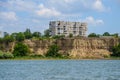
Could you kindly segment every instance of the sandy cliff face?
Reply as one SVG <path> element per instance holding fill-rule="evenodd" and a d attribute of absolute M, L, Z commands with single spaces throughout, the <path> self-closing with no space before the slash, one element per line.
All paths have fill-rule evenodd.
<path fill-rule="evenodd" d="M 28 44 L 28 48 L 29 47 L 31 52 L 35 54 L 37 54 L 44 55 L 47 51 L 49 47 L 49 46 L 53 44 L 54 40 L 25 40 L 24 42 L 27 46 Z"/>
<path fill-rule="evenodd" d="M 111 53 L 110 51 L 113 46 L 118 44 L 118 39 L 107 39 L 93 38 L 83 38 L 79 39 L 74 39 L 72 43 L 72 49 L 68 50 L 70 56 L 77 58 L 92 58 L 93 57 L 100 58 L 109 56 Z"/>
<path fill-rule="evenodd" d="M 55 44 L 57 44 L 60 48 L 60 52 L 65 55 L 68 55 L 74 58 L 100 58 L 109 56 L 112 53 L 110 52 L 112 47 L 118 44 L 120 41 L 119 39 L 111 38 L 106 39 L 104 38 L 75 38 L 77 39 L 73 38 L 74 39 L 70 38 L 72 39 L 64 39 L 52 40 L 54 39 L 46 40 L 25 40 L 24 43 L 29 47 L 31 52 L 35 54 L 37 54 L 44 55 L 47 51 L 50 45 Z M 7 44 L 2 43 L 1 45 L 3 45 L 2 47 L 4 51 L 13 51 L 13 46 L 14 48 L 15 43 L 11 43 Z"/>
<path fill-rule="evenodd" d="M 61 50 L 66 53 L 68 53 L 71 57 L 76 58 L 99 58 L 108 57 L 111 53 L 111 51 L 110 53 L 111 49 L 113 46 L 118 44 L 119 42 L 119 40 L 117 39 L 112 39 L 114 38 L 110 39 L 94 38 L 81 38 L 77 39 L 73 39 L 61 40 L 58 41 L 58 45 L 61 46 Z"/>

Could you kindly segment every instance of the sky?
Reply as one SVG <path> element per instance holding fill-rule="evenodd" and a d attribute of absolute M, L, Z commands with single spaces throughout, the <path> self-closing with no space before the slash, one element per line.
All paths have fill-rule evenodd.
<path fill-rule="evenodd" d="M 66 21 L 83 22 L 87 22 L 88 24 L 88 29 L 87 34 L 93 33 L 102 34 L 105 32 L 108 32 L 112 34 L 115 33 L 120 33 L 120 0 L 0 0 L 0 31 L 5 32 L 11 33 L 16 32 L 23 32 L 28 28 L 33 32 L 38 31 L 42 33 L 47 29 L 49 28 L 49 22 L 52 21 Z"/>

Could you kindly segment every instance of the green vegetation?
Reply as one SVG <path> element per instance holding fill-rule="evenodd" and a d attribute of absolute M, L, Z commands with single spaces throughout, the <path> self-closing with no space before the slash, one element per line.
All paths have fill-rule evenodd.
<path fill-rule="evenodd" d="M 3 43 L 4 42 L 3 38 L 0 38 L 0 43 Z"/>
<path fill-rule="evenodd" d="M 110 36 L 116 38 L 120 37 L 118 35 L 118 33 L 111 34 L 108 32 L 106 32 L 104 33 L 101 35 L 102 34 L 91 33 L 87 36 L 90 37 L 95 37 L 106 36 Z"/>
<path fill-rule="evenodd" d="M 72 32 L 71 34 L 70 32 L 69 37 L 72 38 L 73 36 Z"/>
<path fill-rule="evenodd" d="M 25 40 L 25 36 L 22 32 L 18 32 L 20 33 L 17 33 L 16 38 L 16 40 L 20 42 Z"/>
<path fill-rule="evenodd" d="M 17 43 L 14 48 L 13 54 L 15 57 L 18 56 L 27 56 L 28 54 L 29 52 L 30 54 L 30 51 L 28 47 L 29 46 L 24 45 L 26 44 L 21 43 Z"/>
<path fill-rule="evenodd" d="M 100 36 L 94 33 L 91 33 L 87 36 L 90 37 L 98 37 Z"/>
<path fill-rule="evenodd" d="M 50 34 L 50 30 L 48 29 L 47 28 L 44 32 L 44 37 L 50 37 L 51 35 Z"/>
<path fill-rule="evenodd" d="M 23 44 L 23 42 L 25 39 L 38 40 L 44 40 L 57 39 L 61 39 L 65 37 L 65 35 L 58 35 L 52 36 L 50 35 L 50 31 L 51 30 L 47 29 L 44 31 L 44 35 L 43 35 L 39 32 L 34 32 L 32 33 L 30 29 L 26 29 L 25 32 L 13 33 L 11 35 L 6 32 L 4 32 L 4 37 L 2 38 L 0 38 L 0 43 L 3 44 L 5 43 L 5 45 L 8 45 L 8 43 L 13 42 L 17 43 L 16 44 L 14 48 L 14 51 L 12 53 L 6 52 L 5 52 L 0 51 L 0 59 L 10 59 L 8 58 L 17 59 L 32 59 L 36 58 L 39 59 L 52 59 L 50 58 L 55 59 L 53 58 L 68 59 L 69 57 L 69 55 L 62 55 L 58 52 L 60 52 L 59 46 L 58 46 L 55 44 L 51 45 L 48 50 L 45 56 L 33 54 L 32 56 L 30 52 L 30 51 L 27 45 Z M 112 36 L 116 38 L 118 38 L 119 37 L 117 33 L 113 34 L 111 34 L 107 32 L 104 33 L 100 35 L 101 34 L 91 33 L 87 36 L 90 37 L 95 37 L 99 38 L 101 36 Z M 118 45 L 114 47 L 113 46 L 112 52 L 113 50 L 113 54 L 111 54 L 111 57 L 120 57 L 120 44 Z M 4 47 L 5 49 L 4 45 L 0 45 L 0 50 L 3 50 L 4 51 Z M 73 36 L 73 34 L 69 34 L 69 36 L 67 37 L 72 38 Z M 80 37 L 82 36 L 77 36 Z"/>
<path fill-rule="evenodd" d="M 0 59 L 7 59 L 14 58 L 13 54 L 9 52 L 4 52 L 0 51 Z"/>
<path fill-rule="evenodd" d="M 24 33 L 26 39 L 31 39 L 32 38 L 32 34 L 30 30 L 31 29 L 26 29 L 26 31 Z"/>
<path fill-rule="evenodd" d="M 4 42 L 9 43 L 9 42 L 13 42 L 14 40 L 13 36 L 8 35 L 3 38 Z"/>
<path fill-rule="evenodd" d="M 41 37 L 41 33 L 39 32 L 34 32 L 32 35 L 32 37 L 36 37 L 37 38 Z"/>
<path fill-rule="evenodd" d="M 57 35 L 52 37 L 54 39 L 60 39 L 65 37 L 65 35 Z"/>
<path fill-rule="evenodd" d="M 118 45 L 113 47 L 112 50 L 113 54 L 111 54 L 111 56 L 120 57 L 120 44 Z"/>
<path fill-rule="evenodd" d="M 49 49 L 46 54 L 47 57 L 60 57 L 61 55 L 59 52 L 59 47 L 55 44 L 54 44 L 50 46 Z"/>
<path fill-rule="evenodd" d="M 105 36 L 111 36 L 110 33 L 106 32 L 102 35 Z"/>

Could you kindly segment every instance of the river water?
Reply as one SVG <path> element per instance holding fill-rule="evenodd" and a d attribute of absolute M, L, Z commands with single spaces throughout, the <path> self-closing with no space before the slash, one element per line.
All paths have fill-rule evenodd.
<path fill-rule="evenodd" d="M 120 80 L 120 60 L 0 60 L 0 80 Z"/>

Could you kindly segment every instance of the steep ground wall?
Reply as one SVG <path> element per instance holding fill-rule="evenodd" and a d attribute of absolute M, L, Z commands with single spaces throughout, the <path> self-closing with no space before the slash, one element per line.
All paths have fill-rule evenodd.
<path fill-rule="evenodd" d="M 29 46 L 30 49 L 32 53 L 43 55 L 45 54 L 48 49 L 50 45 L 55 44 L 57 44 L 60 48 L 60 52 L 65 55 L 68 55 L 74 58 L 93 58 L 91 57 L 95 58 L 93 57 L 98 58 L 100 58 L 109 56 L 111 53 L 111 48 L 116 45 L 120 43 L 120 39 L 110 38 L 72 38 L 70 39 L 69 37 L 68 39 L 64 39 L 52 40 L 54 39 L 46 40 L 25 40 L 24 43 Z M 13 41 L 13 43 L 5 44 L 6 43 L 1 43 L 0 48 L 1 50 L 8 51 L 13 51 L 13 48 L 15 44 Z"/>
<path fill-rule="evenodd" d="M 69 39 L 71 40 L 70 42 L 68 38 L 68 40 L 60 40 L 58 41 L 58 45 L 60 45 L 62 50 L 69 54 L 71 56 L 77 58 L 89 58 L 94 57 L 98 58 L 105 57 L 109 56 L 111 54 L 110 50 L 111 52 L 111 48 L 119 43 L 119 39 L 112 39 L 114 38 L 110 39 L 98 38 L 80 38 L 78 39 Z M 63 45 L 61 44 L 64 43 Z"/>

